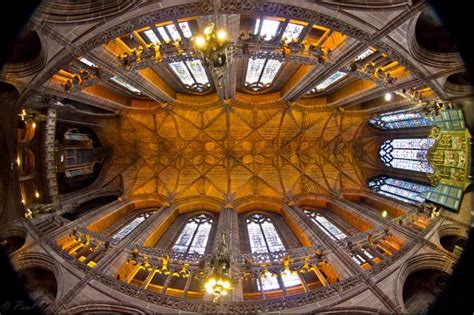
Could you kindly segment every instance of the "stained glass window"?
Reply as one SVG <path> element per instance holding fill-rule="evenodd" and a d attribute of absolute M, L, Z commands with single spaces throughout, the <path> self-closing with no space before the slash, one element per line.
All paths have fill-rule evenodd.
<path fill-rule="evenodd" d="M 96 68 L 98 67 L 91 61 L 86 58 L 82 57 L 78 59 L 80 60 L 79 61 L 91 67 Z"/>
<path fill-rule="evenodd" d="M 373 117 L 368 121 L 374 126 L 383 129 L 394 129 L 409 128 L 427 126 L 435 125 L 433 121 L 419 112 L 408 109 L 409 110 L 402 110 L 390 112 Z"/>
<path fill-rule="evenodd" d="M 136 217 L 112 236 L 112 240 L 116 242 L 120 241 L 128 235 L 149 217 L 150 217 L 153 212 L 148 212 L 140 215 Z"/>
<path fill-rule="evenodd" d="M 149 29 L 149 30 L 144 31 L 144 33 L 148 39 L 151 43 L 156 43 L 160 44 L 161 43 L 160 41 L 153 30 Z"/>
<path fill-rule="evenodd" d="M 374 53 L 374 51 L 373 50 L 369 48 L 370 49 L 368 49 L 359 55 L 353 60 L 356 61 L 362 60 Z"/>
<path fill-rule="evenodd" d="M 283 39 L 281 40 L 289 41 L 298 40 L 299 37 L 304 27 L 305 26 L 293 23 L 288 23 L 287 27 L 286 27 L 284 32 L 281 38 Z"/>
<path fill-rule="evenodd" d="M 331 85 L 342 79 L 347 76 L 347 73 L 341 71 L 337 71 L 315 87 L 308 92 L 308 94 L 319 92 L 324 90 Z"/>
<path fill-rule="evenodd" d="M 192 35 L 191 29 L 188 23 L 189 22 L 181 22 L 180 21 L 179 26 L 185 38 L 191 38 L 193 34 Z"/>
<path fill-rule="evenodd" d="M 110 79 L 111 80 L 119 85 L 123 87 L 129 91 L 133 93 L 140 94 L 142 92 L 133 86 L 129 84 L 122 79 L 116 76 L 115 76 Z"/>
<path fill-rule="evenodd" d="M 274 59 L 256 58 L 250 58 L 248 62 L 245 84 L 246 87 L 256 91 L 267 88 L 271 85 L 283 62 Z"/>
<path fill-rule="evenodd" d="M 208 89 L 210 86 L 209 80 L 201 61 L 202 60 L 196 59 L 184 61 L 177 61 L 169 63 L 169 65 L 173 71 L 178 77 L 185 86 L 187 88 L 198 92 L 202 92 Z"/>
<path fill-rule="evenodd" d="M 430 190 L 429 186 L 418 184 L 394 178 L 386 177 L 387 176 L 383 176 L 372 179 L 368 184 L 368 187 L 380 194 L 405 202 L 410 204 L 414 204 L 424 202 L 425 198 L 421 196 L 421 194 Z"/>
<path fill-rule="evenodd" d="M 261 19 L 257 19 L 255 25 L 253 34 L 257 35 L 257 34 L 261 36 L 266 40 L 270 40 L 276 35 L 279 28 L 281 22 L 276 20 L 264 19 L 262 24 Z"/>
<path fill-rule="evenodd" d="M 160 35 L 166 43 L 171 42 L 170 36 L 169 36 L 164 27 L 159 27 L 157 28 Z"/>
<path fill-rule="evenodd" d="M 195 253 L 200 254 L 204 254 L 207 244 L 209 236 L 212 226 L 212 219 L 206 215 L 202 214 L 200 215 L 189 219 L 175 243 L 172 249 L 177 252 L 194 254 Z"/>
<path fill-rule="evenodd" d="M 318 212 L 316 211 L 304 210 L 306 211 L 304 211 L 307 216 L 311 218 L 312 222 L 318 226 L 323 232 L 331 238 L 336 241 L 341 240 L 347 237 L 347 235 L 331 222 L 326 218 Z"/>
<path fill-rule="evenodd" d="M 285 247 L 280 239 L 279 235 L 269 217 L 259 214 L 255 214 L 247 218 L 247 227 L 251 251 L 253 253 L 270 253 L 285 250 Z M 296 286 L 301 284 L 299 276 L 288 273 L 282 273 L 281 276 L 283 282 L 286 287 Z M 280 288 L 277 280 L 269 275 L 269 276 L 263 279 L 262 280 L 263 289 L 268 290 Z M 260 287 L 257 281 L 259 291 Z"/>
<path fill-rule="evenodd" d="M 412 139 L 394 139 L 385 141 L 380 148 L 379 153 L 380 158 L 386 166 L 403 169 L 427 173 L 434 173 L 433 167 L 429 164 L 428 157 L 428 149 L 435 143 L 435 139 L 421 138 L 414 138 Z"/>

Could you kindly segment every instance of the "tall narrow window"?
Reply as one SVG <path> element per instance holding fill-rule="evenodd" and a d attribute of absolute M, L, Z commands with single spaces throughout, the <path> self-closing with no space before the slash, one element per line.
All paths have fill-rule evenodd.
<path fill-rule="evenodd" d="M 255 214 L 247 218 L 247 227 L 251 251 L 253 253 L 270 253 L 285 250 L 285 248 L 275 227 L 269 217 L 259 214 Z M 285 287 L 300 285 L 301 283 L 297 275 L 281 273 L 281 277 Z M 268 277 L 262 280 L 263 290 L 270 290 L 279 288 L 278 281 L 272 277 Z M 258 285 L 259 291 L 261 287 Z"/>
<path fill-rule="evenodd" d="M 149 217 L 153 214 L 153 211 L 151 212 L 144 213 L 136 217 L 112 236 L 112 240 L 116 242 L 120 241 L 128 235 Z"/>
<path fill-rule="evenodd" d="M 308 93 L 309 94 L 320 92 L 326 89 L 330 86 L 347 76 L 347 73 L 341 71 L 337 71 L 315 87 L 311 89 Z"/>
<path fill-rule="evenodd" d="M 402 169 L 410 170 L 427 173 L 434 173 L 434 168 L 428 163 L 428 149 L 435 144 L 435 139 L 421 138 L 416 139 L 394 139 L 385 141 L 380 148 L 379 153 L 380 158 L 386 166 Z"/>
<path fill-rule="evenodd" d="M 378 115 L 370 119 L 369 121 L 372 125 L 381 129 L 385 129 L 387 130 L 392 129 L 411 128 L 416 127 L 429 126 L 434 125 L 434 122 L 422 114 L 422 113 L 411 110 L 399 110 Z"/>
<path fill-rule="evenodd" d="M 405 202 L 411 204 L 420 203 L 425 201 L 425 198 L 421 196 L 421 194 L 430 190 L 430 187 L 423 185 L 388 177 L 384 176 L 373 178 L 368 184 L 369 188 L 370 188 L 380 194 Z"/>
<path fill-rule="evenodd" d="M 206 215 L 202 214 L 200 215 L 189 219 L 175 243 L 171 250 L 182 253 L 197 254 L 204 254 L 212 227 L 212 218 Z"/>
<path fill-rule="evenodd" d="M 348 236 L 335 225 L 326 218 L 316 211 L 304 210 L 305 214 L 310 218 L 312 222 L 318 226 L 322 231 L 332 239 L 336 241 L 341 240 L 347 237 Z"/>
<path fill-rule="evenodd" d="M 193 59 L 191 60 L 181 61 L 177 61 L 169 63 L 169 65 L 173 71 L 186 88 L 198 92 L 204 92 L 210 88 L 210 83 L 204 68 L 200 59 Z"/>
<path fill-rule="evenodd" d="M 279 60 L 274 59 L 258 58 L 250 58 L 248 62 L 245 82 L 245 86 L 253 91 L 257 91 L 265 89 L 269 87 L 272 83 L 282 64 Z"/>

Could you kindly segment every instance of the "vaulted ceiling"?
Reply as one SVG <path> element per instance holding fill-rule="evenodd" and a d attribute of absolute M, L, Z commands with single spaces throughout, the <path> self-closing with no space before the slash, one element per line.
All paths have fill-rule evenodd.
<path fill-rule="evenodd" d="M 287 106 L 265 109 L 241 106 L 229 102 L 223 106 L 202 111 L 168 108 L 157 113 L 127 114 L 122 117 L 119 126 L 103 133 L 104 140 L 112 145 L 113 158 L 115 167 L 108 170 L 108 177 L 123 168 L 125 193 L 131 195 L 158 195 L 166 199 L 177 199 L 207 196 L 228 202 L 247 197 L 289 199 L 300 194 L 336 194 L 344 189 L 356 189 L 365 184 L 352 153 L 353 142 L 361 133 L 365 125 L 363 117 L 345 115 L 338 111 L 307 112 Z"/>

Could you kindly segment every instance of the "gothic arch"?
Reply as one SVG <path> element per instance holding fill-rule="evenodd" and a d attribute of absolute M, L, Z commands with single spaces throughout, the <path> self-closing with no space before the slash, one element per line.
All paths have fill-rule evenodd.
<path fill-rule="evenodd" d="M 46 65 L 47 55 L 42 43 L 42 36 L 35 31 L 30 30 L 22 33 L 19 38 L 16 39 L 10 52 L 10 56 L 7 60 L 3 72 L 9 77 L 17 78 L 30 76 L 40 71 Z"/>
<path fill-rule="evenodd" d="M 74 1 L 68 0 L 56 0 L 54 1 L 49 1 L 39 8 L 41 17 L 46 21 L 57 24 L 69 24 L 78 25 L 95 22 L 104 21 L 107 19 L 111 19 L 123 13 L 138 4 L 136 0 L 101 1 L 87 0 Z"/>
<path fill-rule="evenodd" d="M 3 227 L 0 235 L 0 239 L 3 243 L 5 241 L 7 242 L 0 245 L 6 250 L 7 254 L 11 255 L 24 246 L 28 233 L 26 228 L 22 226 L 10 226 L 6 227 Z"/>
<path fill-rule="evenodd" d="M 395 297 L 397 304 L 402 306 L 402 312 L 407 312 L 407 309 L 405 307 L 405 302 L 403 298 L 403 291 L 408 277 L 418 271 L 427 270 L 432 270 L 442 272 L 449 274 L 451 273 L 452 269 L 453 262 L 449 260 L 445 257 L 438 255 L 434 253 L 427 253 L 423 254 L 417 255 L 408 259 L 400 266 L 397 278 L 394 282 L 395 290 Z"/>
<path fill-rule="evenodd" d="M 449 38 L 448 32 L 443 28 L 442 24 L 438 19 L 435 12 L 431 8 L 427 8 L 422 12 L 418 14 L 410 20 L 407 30 L 407 38 L 409 51 L 415 59 L 424 64 L 435 67 L 446 68 L 457 66 L 460 62 L 460 58 L 453 43 Z M 434 41 L 433 34 L 439 35 L 441 31 L 450 44 L 446 47 L 439 46 L 439 43 L 444 41 L 438 39 Z"/>
<path fill-rule="evenodd" d="M 72 306 L 64 311 L 65 313 L 70 314 L 103 314 L 108 313 L 131 314 L 147 314 L 147 312 L 137 307 L 118 302 L 102 302 L 88 301 L 81 304 L 76 305 Z"/>
<path fill-rule="evenodd" d="M 60 267 L 59 262 L 52 257 L 43 253 L 33 252 L 31 253 L 27 253 L 23 255 L 17 256 L 13 261 L 14 269 L 18 272 L 29 270 L 43 270 L 48 273 L 54 277 L 54 284 L 50 283 L 53 286 L 49 289 L 56 289 L 50 291 L 53 293 L 55 301 L 62 296 L 65 292 L 66 288 L 64 287 L 63 272 L 62 268 Z M 48 280 L 53 280 L 51 278 Z"/>
<path fill-rule="evenodd" d="M 443 85 L 443 89 L 447 92 L 454 95 L 464 95 L 472 93 L 472 85 L 469 77 L 467 72 L 464 71 L 452 74 L 445 78 Z"/>

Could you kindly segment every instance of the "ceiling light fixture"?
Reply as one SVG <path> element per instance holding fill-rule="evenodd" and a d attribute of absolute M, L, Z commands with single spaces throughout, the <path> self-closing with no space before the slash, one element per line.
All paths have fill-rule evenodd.
<path fill-rule="evenodd" d="M 392 100 L 393 98 L 393 94 L 389 92 L 387 92 L 384 96 L 384 100 L 388 102 Z"/>
<path fill-rule="evenodd" d="M 231 63 L 233 52 L 233 46 L 229 46 L 228 33 L 225 29 L 217 29 L 214 23 L 209 23 L 204 29 L 202 34 L 195 36 L 192 40 L 193 45 L 196 53 L 207 67 L 211 70 L 211 74 L 217 86 L 222 88 L 222 80 L 228 64 Z"/>

